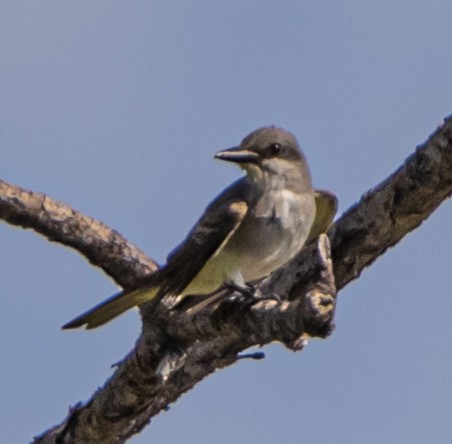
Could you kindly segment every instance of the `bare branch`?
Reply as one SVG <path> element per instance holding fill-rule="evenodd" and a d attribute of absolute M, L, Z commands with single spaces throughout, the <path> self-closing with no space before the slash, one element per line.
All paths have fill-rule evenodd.
<path fill-rule="evenodd" d="M 404 164 L 384 181 L 363 195 L 360 201 L 346 212 L 334 225 L 330 233 L 332 244 L 334 268 L 337 288 L 341 289 L 352 280 L 358 277 L 363 269 L 368 266 L 380 255 L 403 238 L 407 234 L 419 226 L 452 192 L 452 116 L 449 116 L 445 121 L 429 138 L 423 145 L 417 147 L 416 151 L 406 159 Z"/>
<path fill-rule="evenodd" d="M 43 235 L 52 242 L 57 242 L 70 247 L 76 250 L 88 259 L 90 263 L 100 268 L 120 285 L 124 287 L 129 287 L 136 283 L 138 279 L 157 269 L 157 264 L 118 233 L 97 220 L 82 214 L 62 202 L 57 201 L 44 194 L 27 190 L 0 180 L 0 218 L 9 224 L 31 229 Z"/>
<path fill-rule="evenodd" d="M 143 305 L 143 332 L 134 349 L 118 366 L 114 374 L 85 406 L 75 406 L 63 423 L 34 440 L 41 443 L 57 442 L 62 443 L 121 443 L 144 428 L 153 417 L 211 372 L 238 361 L 240 352 L 252 345 L 261 345 L 277 339 L 292 349 L 300 349 L 309 336 L 325 337 L 332 331 L 335 294 L 332 264 L 337 288 L 341 289 L 350 281 L 358 277 L 362 270 L 409 232 L 421 224 L 452 192 L 452 121 L 450 117 L 395 173 L 365 195 L 337 221 L 328 233 L 332 246 L 332 257 L 330 253 L 328 238 L 323 236 L 306 247 L 293 262 L 261 283 L 260 290 L 265 296 L 274 293 L 287 298 L 280 302 L 270 299 L 252 303 L 237 296 L 190 318 L 183 310 L 170 310 L 163 304 L 152 310 Z M 50 238 L 74 246 L 75 241 L 67 242 L 43 229 L 38 229 L 24 216 L 20 217 L 4 209 L 4 199 L 0 195 L 0 216 L 11 223 L 34 228 Z M 120 282 L 114 268 L 104 264 L 111 259 L 107 253 L 100 261 L 97 256 L 80 249 L 94 263 L 100 266 Z M 141 279 L 143 272 L 132 273 L 134 278 Z M 109 248 L 107 239 L 103 234 L 104 247 Z M 77 236 L 84 236 L 83 230 L 75 231 Z M 91 236 L 97 237 L 94 228 Z M 129 264 L 130 260 L 127 256 L 124 261 Z"/>

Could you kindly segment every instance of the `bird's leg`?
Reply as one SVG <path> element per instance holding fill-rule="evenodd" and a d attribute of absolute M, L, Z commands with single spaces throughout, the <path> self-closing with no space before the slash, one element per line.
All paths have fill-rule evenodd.
<path fill-rule="evenodd" d="M 233 281 L 227 281 L 223 286 L 211 293 L 203 296 L 201 301 L 199 301 L 200 296 L 185 297 L 177 306 L 177 308 L 181 308 L 186 311 L 188 315 L 193 315 L 207 307 L 220 302 L 231 295 L 231 292 L 238 292 L 245 302 L 247 301 L 253 304 L 257 301 L 262 300 L 272 300 L 281 301 L 280 296 L 274 293 L 267 295 L 262 294 L 258 288 L 251 284 L 247 283 L 242 285 Z M 197 302 L 193 303 L 193 298 Z M 192 302 L 188 300 L 192 298 Z"/>
<path fill-rule="evenodd" d="M 229 281 L 224 284 L 224 285 L 226 289 L 237 292 L 244 296 L 248 298 L 250 297 L 254 297 L 255 295 L 255 291 L 254 287 L 249 284 L 246 284 L 242 285 L 237 283 L 233 281 Z"/>
<path fill-rule="evenodd" d="M 278 294 L 274 293 L 268 294 L 263 294 L 256 286 L 249 283 L 242 285 L 232 281 L 230 281 L 225 283 L 225 288 L 239 293 L 247 299 L 251 298 L 254 300 L 274 300 L 280 303 L 281 298 Z"/>

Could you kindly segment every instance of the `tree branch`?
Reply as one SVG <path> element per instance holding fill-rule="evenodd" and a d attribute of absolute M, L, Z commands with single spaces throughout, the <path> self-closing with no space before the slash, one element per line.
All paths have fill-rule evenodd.
<path fill-rule="evenodd" d="M 100 268 L 120 285 L 127 288 L 136 284 L 138 278 L 155 271 L 158 267 L 156 263 L 148 257 L 139 249 L 124 238 L 116 231 L 111 229 L 103 223 L 91 217 L 84 215 L 65 204 L 43 194 L 27 190 L 0 180 L 0 218 L 9 224 L 31 229 L 44 236 L 49 240 L 71 247 L 88 259 L 91 264 Z"/>
<path fill-rule="evenodd" d="M 40 443 L 121 443 L 144 428 L 152 417 L 214 370 L 233 364 L 240 358 L 239 352 L 251 346 L 279 340 L 291 349 L 301 349 L 309 336 L 325 337 L 332 331 L 335 299 L 334 277 L 338 290 L 360 275 L 362 270 L 428 217 L 452 191 L 452 118 L 448 119 L 398 170 L 379 185 L 368 192 L 334 224 L 328 233 L 306 247 L 294 261 L 262 282 L 258 288 L 264 294 L 276 293 L 286 297 L 283 301 L 265 300 L 253 303 L 237 296 L 190 317 L 184 310 L 167 310 L 175 301 L 167 300 L 154 310 L 143 305 L 143 331 L 134 349 L 118 366 L 113 376 L 93 396 L 87 404 L 74 407 L 64 422 L 34 440 Z M 10 223 L 34 229 L 47 237 L 75 248 L 120 283 L 130 285 L 154 269 L 153 263 L 118 235 L 99 222 L 80 215 L 64 205 L 52 201 L 53 210 L 49 212 L 45 196 L 10 188 L 8 184 L 0 183 L 0 217 Z M 125 245 L 125 256 L 111 254 L 111 243 Z M 28 193 L 31 202 L 25 205 L 23 193 Z M 99 244 L 106 253 L 96 251 Z M 74 229 L 62 229 L 62 223 Z M 331 257 L 328 238 L 333 246 Z"/>
<path fill-rule="evenodd" d="M 334 225 L 330 233 L 332 244 L 335 275 L 337 288 L 341 289 L 352 280 L 358 278 L 363 268 L 368 266 L 379 256 L 422 223 L 452 192 L 452 116 L 449 116 L 424 144 L 418 147 L 394 173 L 381 183 L 364 194 L 359 202 L 346 211 Z"/>

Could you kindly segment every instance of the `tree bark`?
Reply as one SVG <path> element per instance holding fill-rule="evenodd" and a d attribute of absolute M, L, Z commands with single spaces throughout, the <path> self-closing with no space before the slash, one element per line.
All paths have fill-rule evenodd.
<path fill-rule="evenodd" d="M 393 174 L 367 193 L 338 219 L 328 232 L 306 246 L 292 262 L 260 283 L 258 289 L 264 295 L 278 294 L 282 300 L 268 299 L 250 301 L 235 295 L 217 305 L 192 315 L 174 305 L 176 301 L 168 298 L 156 308 L 142 307 L 143 331 L 134 348 L 117 366 L 115 373 L 84 405 L 76 405 L 61 424 L 50 429 L 35 439 L 35 443 L 122 443 L 145 427 L 153 417 L 206 376 L 218 369 L 235 363 L 240 357 L 240 352 L 253 345 L 261 345 L 277 340 L 293 350 L 300 350 L 308 337 L 326 337 L 332 332 L 336 292 L 358 277 L 365 268 L 408 233 L 420 225 L 452 192 L 452 118 L 449 117 Z M 39 193 L 34 193 L 0 181 L 0 218 L 10 224 L 32 229 L 51 240 L 72 247 L 124 287 L 129 287 L 157 268 L 156 263 L 116 232 L 100 222 L 79 213 L 64 204 Z"/>

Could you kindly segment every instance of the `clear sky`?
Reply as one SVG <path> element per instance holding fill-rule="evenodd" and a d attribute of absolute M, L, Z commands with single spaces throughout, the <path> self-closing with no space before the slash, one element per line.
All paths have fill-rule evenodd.
<path fill-rule="evenodd" d="M 179 1 L 10 1 L 1 2 L 0 16 L 0 178 L 55 197 L 117 229 L 159 262 L 185 235 L 211 197 L 242 173 L 231 165 L 212 160 L 215 151 L 237 144 L 249 131 L 273 123 L 295 132 L 310 162 L 315 185 L 335 191 L 340 201 L 340 213 L 398 167 L 452 110 L 452 4 L 451 0 L 409 1 Z M 430 219 L 379 260 L 339 294 L 335 333 L 327 340 L 312 341 L 303 353 L 292 353 L 277 344 L 265 347 L 266 359 L 258 362 L 245 360 L 206 379 L 159 417 L 131 443 L 261 444 L 313 442 L 320 443 L 447 443 L 452 435 L 452 321 L 452 269 L 451 202 L 446 202 Z M 0 443 L 23 443 L 64 418 L 69 406 L 87 399 L 112 372 L 110 366 L 130 351 L 141 327 L 135 310 L 97 331 L 62 332 L 59 326 L 116 291 L 114 284 L 77 254 L 27 231 L 0 224 L 0 277 L 2 308 L 0 315 Z"/>

